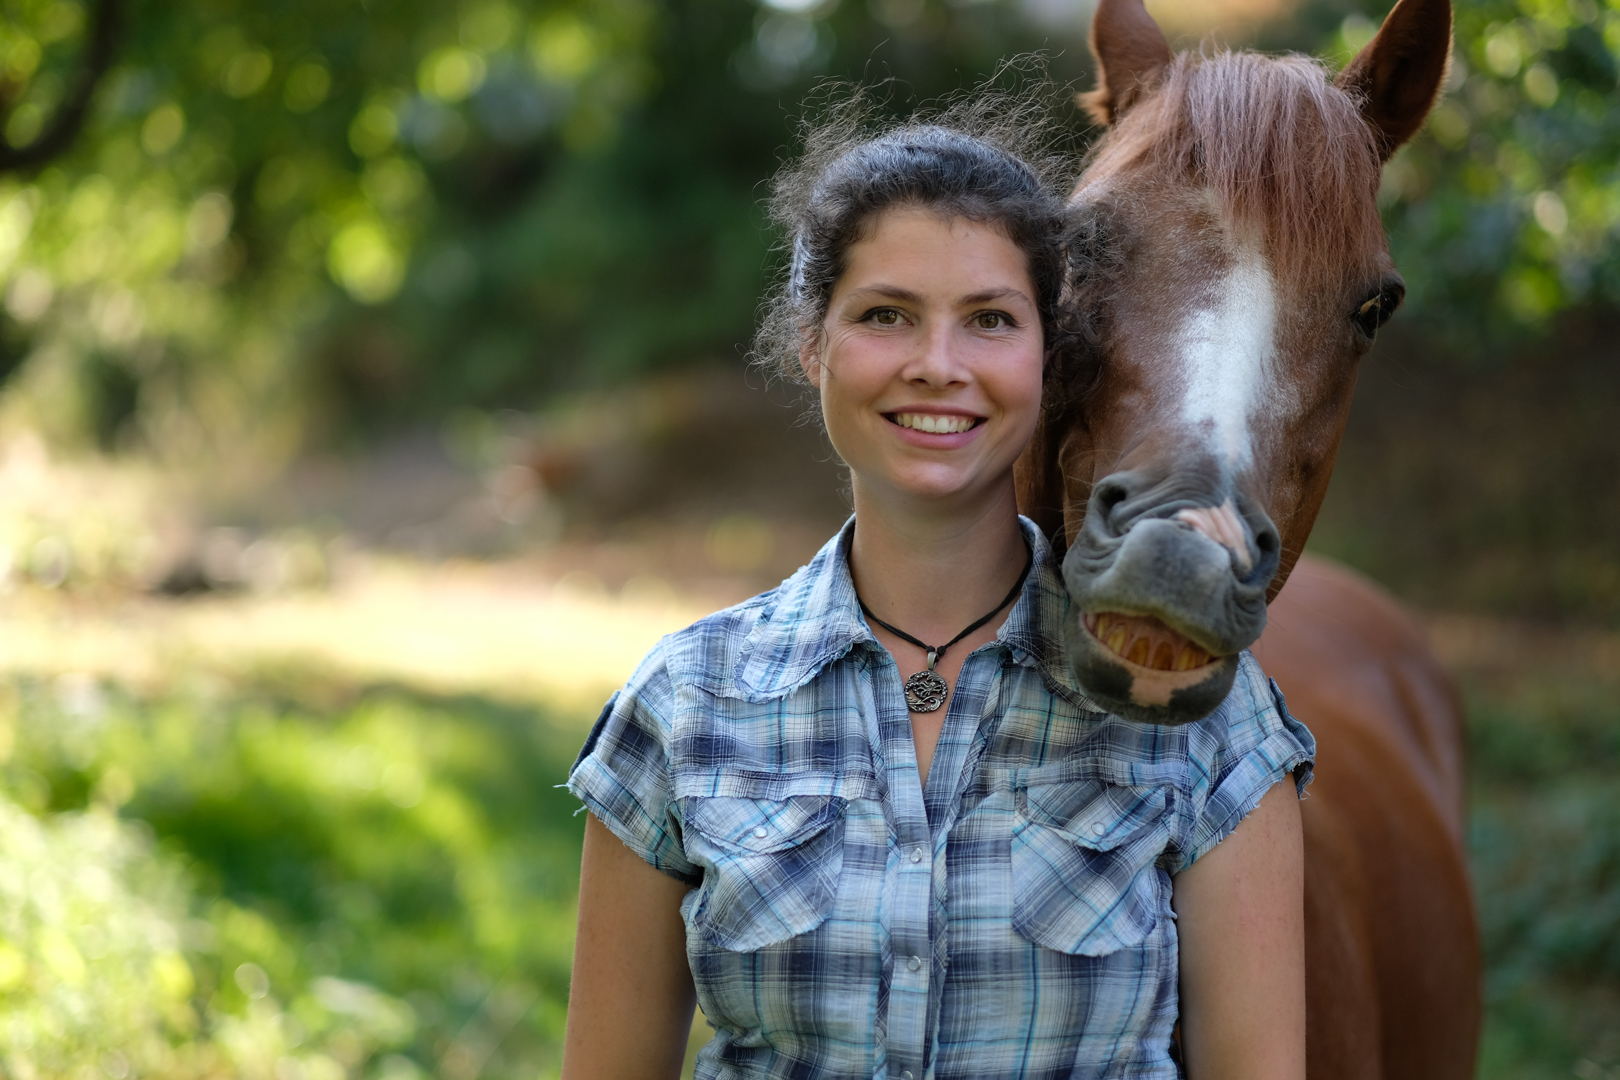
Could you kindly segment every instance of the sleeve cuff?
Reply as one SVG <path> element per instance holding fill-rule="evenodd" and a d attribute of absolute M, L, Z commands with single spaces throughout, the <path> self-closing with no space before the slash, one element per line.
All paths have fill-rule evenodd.
<path fill-rule="evenodd" d="M 567 788 L 591 814 L 642 860 L 667 875 L 689 885 L 697 885 L 701 880 L 700 868 L 684 860 L 672 856 L 681 849 L 679 841 L 662 822 L 655 821 L 634 797 L 596 757 L 587 756 L 578 762 L 567 783 Z"/>

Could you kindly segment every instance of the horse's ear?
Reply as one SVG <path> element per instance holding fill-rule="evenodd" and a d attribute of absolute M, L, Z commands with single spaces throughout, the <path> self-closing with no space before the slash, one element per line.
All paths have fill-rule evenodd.
<path fill-rule="evenodd" d="M 1142 0 L 1100 0 L 1094 14 L 1090 31 L 1090 46 L 1099 66 L 1097 89 L 1079 95 L 1079 101 L 1100 124 L 1112 124 L 1151 88 L 1160 72 L 1174 59 L 1165 36 L 1146 10 Z"/>
<path fill-rule="evenodd" d="M 1450 62 L 1452 15 L 1449 0 L 1399 0 L 1375 37 L 1335 79 L 1336 85 L 1360 99 L 1362 114 L 1378 135 L 1384 161 L 1416 132 L 1434 103 Z"/>

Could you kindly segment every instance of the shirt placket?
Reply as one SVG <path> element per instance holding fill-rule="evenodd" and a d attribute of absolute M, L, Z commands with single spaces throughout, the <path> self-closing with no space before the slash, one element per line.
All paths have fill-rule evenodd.
<path fill-rule="evenodd" d="M 948 838 L 957 817 L 965 791 L 975 772 L 980 750 L 991 726 L 988 706 L 999 694 L 1005 649 L 1000 644 L 979 648 L 964 661 L 951 697 L 950 710 L 930 767 L 931 788 L 925 791 L 925 805 L 932 827 L 932 886 L 931 907 L 933 951 L 933 983 L 929 1015 L 929 1069 L 924 1080 L 932 1080 L 949 949 L 948 932 Z"/>
<path fill-rule="evenodd" d="M 919 776 L 908 710 L 895 663 L 886 656 L 877 666 L 872 686 L 894 833 L 890 861 L 895 867 L 889 933 L 891 970 L 886 1029 L 886 1055 L 880 1055 L 877 1075 L 894 1080 L 922 1080 L 929 1037 L 928 1024 L 932 972 L 930 922 L 933 885 L 932 841 Z"/>

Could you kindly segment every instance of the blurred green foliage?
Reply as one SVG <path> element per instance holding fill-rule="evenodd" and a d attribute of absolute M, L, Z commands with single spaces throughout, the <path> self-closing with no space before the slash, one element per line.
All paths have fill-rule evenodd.
<path fill-rule="evenodd" d="M 7 1075 L 68 1076 L 88 1063 L 112 1076 L 275 1075 L 278 1079 L 531 1077 L 556 1071 L 566 1002 L 581 829 L 573 799 L 558 788 L 578 746 L 577 723 L 562 733 L 536 711 L 471 699 L 440 700 L 389 689 L 339 690 L 301 672 L 297 690 L 207 687 L 141 700 L 85 677 L 0 683 L 0 733 L 10 743 L 0 782 L 0 1063 Z"/>
<path fill-rule="evenodd" d="M 1563 677 L 1533 678 L 1509 693 L 1487 693 L 1477 686 L 1468 686 L 1473 786 L 1470 846 L 1485 945 L 1487 1018 L 1480 1076 L 1533 1080 L 1574 1075 L 1589 1080 L 1620 1075 L 1620 802 L 1614 798 L 1614 774 L 1620 767 L 1620 710 L 1612 682 Z"/>
<path fill-rule="evenodd" d="M 9 369 L 9 407 L 62 442 L 92 437 L 106 447 L 141 446 L 184 461 L 215 453 L 283 456 L 311 438 L 341 437 L 356 420 L 437 415 L 456 403 L 524 405 L 546 391 L 732 350 L 747 337 L 768 260 L 757 202 L 792 129 L 788 108 L 821 72 L 896 69 L 923 95 L 960 85 L 1008 54 L 1043 41 L 1008 3 L 953 10 L 913 0 L 874 4 L 887 26 L 858 6 L 761 8 L 744 0 L 614 0 L 580 5 L 563 0 L 250 4 L 237 0 L 173 6 L 144 1 L 127 11 L 117 63 L 74 150 L 36 174 L 0 178 L 0 369 Z M 79 0 L 4 0 L 0 5 L 0 124 L 13 146 L 37 136 L 73 67 L 86 16 Z"/>
<path fill-rule="evenodd" d="M 763 182 L 792 143 L 794 115 L 816 77 L 898 78 L 897 107 L 975 82 L 1017 51 L 1047 47 L 1059 82 L 1086 81 L 1083 0 L 819 0 L 600 0 L 492 0 L 162 4 L 127 0 L 114 65 L 72 150 L 39 171 L 0 177 L 0 376 L 7 376 L 6 411 L 64 440 L 154 450 L 182 461 L 219 453 L 279 460 L 313 440 L 344 439 L 359 424 L 438 416 L 455 404 L 529 406 L 545 394 L 741 348 L 772 259 L 759 211 Z M 1396 253 L 1410 283 L 1412 315 L 1442 324 L 1459 348 L 1513 339 L 1571 305 L 1620 300 L 1617 90 L 1620 12 L 1595 0 L 1491 0 L 1459 6 L 1452 89 L 1423 136 L 1392 163 L 1386 193 Z M 90 20 L 83 0 L 0 0 L 0 138 L 19 148 L 40 137 L 74 78 Z M 1264 45 L 1322 51 L 1342 61 L 1371 36 L 1382 7 L 1344 15 L 1341 0 L 1310 0 L 1259 33 Z"/>
<path fill-rule="evenodd" d="M 1558 312 L 1574 305 L 1620 303 L 1620 94 L 1615 83 L 1620 55 L 1620 5 L 1592 0 L 1486 0 L 1455 5 L 1455 51 L 1447 92 L 1415 143 L 1394 159 L 1386 173 L 1387 219 L 1395 258 L 1407 276 L 1412 316 L 1437 320 L 1455 352 L 1482 348 L 1500 354 L 1500 338 L 1523 340 L 1514 329 L 1537 329 Z M 1339 33 L 1341 55 L 1371 35 L 1372 21 L 1352 15 Z"/>

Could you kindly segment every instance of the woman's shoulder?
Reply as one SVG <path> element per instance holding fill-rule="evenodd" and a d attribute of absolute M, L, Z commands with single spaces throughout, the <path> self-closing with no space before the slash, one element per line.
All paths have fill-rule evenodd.
<path fill-rule="evenodd" d="M 1307 728 L 1289 713 L 1280 689 L 1265 673 L 1251 652 L 1245 651 L 1241 654 L 1233 687 L 1219 707 L 1203 719 L 1188 725 L 1194 756 L 1206 756 L 1212 754 L 1240 755 L 1279 736 L 1300 744 L 1314 755 L 1314 740 Z"/>
<path fill-rule="evenodd" d="M 662 638 L 645 657 L 628 683 L 628 689 L 634 690 L 654 680 L 680 681 L 689 679 L 694 675 L 733 670 L 743 647 L 764 613 L 769 610 L 783 586 L 779 585 L 738 603 L 714 612 Z"/>
<path fill-rule="evenodd" d="M 841 536 L 835 536 L 815 557 L 776 587 L 707 616 L 661 640 L 637 674 L 658 672 L 674 685 L 696 687 L 714 695 L 762 701 L 778 698 L 815 675 L 830 659 L 847 651 L 854 639 L 867 635 L 859 616 L 842 551 Z"/>

